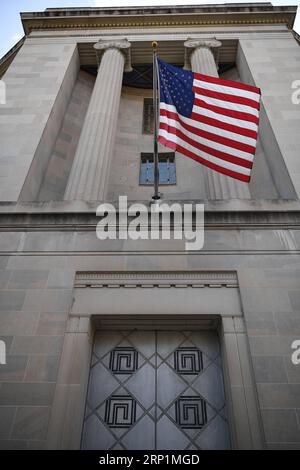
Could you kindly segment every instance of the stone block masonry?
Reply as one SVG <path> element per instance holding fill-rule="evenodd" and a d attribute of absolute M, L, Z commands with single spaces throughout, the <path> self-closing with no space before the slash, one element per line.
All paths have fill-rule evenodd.
<path fill-rule="evenodd" d="M 42 177 L 58 133 L 78 72 L 79 62 L 76 44 L 66 44 L 42 42 L 38 44 L 31 44 L 29 38 L 25 43 L 6 73 L 2 78 L 6 84 L 7 92 L 7 103 L 0 106 L 0 201 L 16 201 L 20 198 L 26 200 L 34 200 L 40 185 Z"/>

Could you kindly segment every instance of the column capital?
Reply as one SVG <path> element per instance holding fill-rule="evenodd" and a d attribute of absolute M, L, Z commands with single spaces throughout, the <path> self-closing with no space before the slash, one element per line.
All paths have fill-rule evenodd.
<path fill-rule="evenodd" d="M 111 39 L 107 40 L 101 39 L 93 46 L 96 51 L 99 64 L 100 62 L 100 58 L 104 51 L 112 49 L 116 49 L 120 51 L 124 55 L 125 59 L 125 63 L 124 70 L 126 72 L 132 72 L 131 61 L 131 44 L 125 37 L 124 39 L 120 38 L 115 39 Z"/>
<path fill-rule="evenodd" d="M 220 47 L 222 44 L 221 42 L 214 38 L 206 39 L 195 39 L 189 38 L 184 42 L 184 46 L 189 49 L 193 49 L 197 48 L 202 47 L 210 48 L 211 49 Z"/>
<path fill-rule="evenodd" d="M 189 38 L 184 42 L 185 52 L 185 61 L 184 68 L 188 70 L 192 69 L 191 68 L 190 63 L 190 56 L 195 50 L 203 48 L 211 50 L 214 56 L 216 64 L 218 63 L 218 56 L 219 48 L 222 44 L 220 41 L 214 38 L 202 39 L 196 39 Z"/>

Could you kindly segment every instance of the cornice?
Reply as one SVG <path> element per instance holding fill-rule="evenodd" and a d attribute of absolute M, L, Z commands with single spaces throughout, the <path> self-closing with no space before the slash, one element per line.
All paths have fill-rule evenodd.
<path fill-rule="evenodd" d="M 69 23 L 49 22 L 38 21 L 23 23 L 26 33 L 29 34 L 33 31 L 40 30 L 81 29 L 91 29 L 122 28 L 120 29 L 128 28 L 128 29 L 136 27 L 142 28 L 151 27 L 162 27 L 169 28 L 173 27 L 198 26 L 223 26 L 240 25 L 285 24 L 291 27 L 291 17 L 276 17 L 273 18 L 221 19 L 223 20 L 214 19 L 210 20 L 206 19 L 182 20 L 156 21 L 146 21 L 108 22 L 90 22 L 86 23 L 77 21 Z"/>
<path fill-rule="evenodd" d="M 291 29 L 298 7 L 275 7 L 270 4 L 258 4 L 254 5 L 232 5 L 193 7 L 156 8 L 106 9 L 56 9 L 33 13 L 21 13 L 21 18 L 26 35 L 35 30 L 85 29 L 132 28 L 161 27 L 165 28 L 195 26 L 242 25 L 275 24 L 284 23 Z"/>

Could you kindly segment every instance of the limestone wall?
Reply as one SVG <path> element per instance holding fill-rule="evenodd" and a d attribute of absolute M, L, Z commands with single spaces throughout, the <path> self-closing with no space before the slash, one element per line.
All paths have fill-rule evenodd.
<path fill-rule="evenodd" d="M 96 238 L 94 230 L 53 231 L 47 228 L 36 231 L 14 231 L 0 233 L 0 338 L 7 344 L 8 358 L 7 365 L 0 367 L 0 448 L 6 449 L 43 448 L 45 444 L 51 408 L 53 402 L 67 318 L 72 306 L 75 271 L 129 271 L 149 270 L 153 271 L 236 270 L 238 275 L 242 309 L 245 318 L 265 436 L 268 448 L 300 448 L 300 408 L 299 404 L 300 386 L 300 367 L 291 364 L 292 342 L 300 337 L 300 264 L 299 260 L 300 238 L 298 230 L 240 229 L 206 231 L 204 249 L 200 252 L 185 253 L 181 241 L 132 242 L 116 240 L 101 242 Z M 156 288 L 155 301 L 172 308 L 172 294 L 170 290 Z M 199 305 L 199 313 L 210 313 L 210 306 L 203 300 Z M 224 306 L 223 290 L 219 288 L 216 292 L 221 311 Z M 78 351 L 76 374 L 80 377 L 80 351 Z M 188 289 L 181 289 L 181 294 L 188 297 Z M 143 296 L 143 302 L 149 301 L 149 292 Z M 101 289 L 94 295 L 99 295 L 99 306 L 101 302 Z M 111 302 L 113 302 L 115 289 L 111 289 Z M 70 376 L 71 384 L 78 379 Z"/>
<path fill-rule="evenodd" d="M 268 159 L 269 165 L 273 167 L 274 179 L 282 197 L 300 197 L 300 161 L 299 157 L 300 139 L 299 129 L 300 115 L 300 106 L 292 102 L 293 82 L 299 78 L 300 72 L 300 51 L 299 46 L 291 33 L 289 37 L 269 39 L 256 37 L 251 39 L 240 39 L 239 44 L 237 62 L 242 80 L 248 82 L 252 80 L 262 89 L 262 107 L 261 116 L 262 142 L 269 151 Z M 282 158 L 284 163 L 282 166 Z"/>
<path fill-rule="evenodd" d="M 25 42 L 6 73 L 2 78 L 6 82 L 7 94 L 7 103 L 0 106 L 0 201 L 17 201 L 20 197 L 24 200 L 35 200 L 50 156 L 78 73 L 79 61 L 76 44 L 45 43 L 39 44 L 34 44 L 29 41 Z"/>

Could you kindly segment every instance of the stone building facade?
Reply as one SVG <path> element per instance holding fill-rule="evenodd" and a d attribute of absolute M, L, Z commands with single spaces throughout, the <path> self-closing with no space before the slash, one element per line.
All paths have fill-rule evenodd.
<path fill-rule="evenodd" d="M 291 361 L 293 341 L 300 339 L 300 158 L 300 105 L 292 101 L 293 83 L 300 78 L 299 37 L 292 31 L 296 7 L 275 7 L 267 3 L 192 7 L 51 9 L 41 12 L 21 14 L 25 36 L 0 62 L 0 74 L 6 89 L 6 103 L 0 106 L 0 340 L 6 351 L 6 364 L 0 364 L 0 449 L 300 449 L 300 366 Z M 143 165 L 152 165 L 142 156 L 154 150 L 151 130 L 152 58 L 151 41 L 158 41 L 158 55 L 168 63 L 261 87 L 262 95 L 259 140 L 252 177 L 249 186 L 218 174 L 178 154 L 163 161 L 177 173 L 161 185 L 162 201 L 205 203 L 205 241 L 203 250 L 187 252 L 182 240 L 98 240 L 96 236 L 96 208 L 100 202 L 115 203 L 120 195 L 128 196 L 128 202 L 150 202 L 154 188 L 142 178 Z"/>

